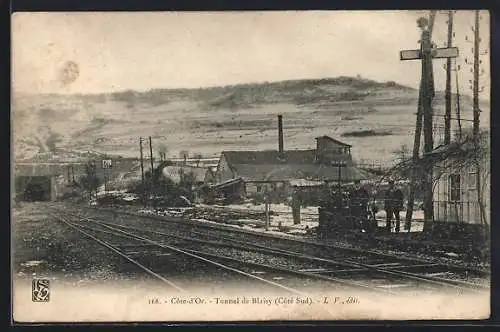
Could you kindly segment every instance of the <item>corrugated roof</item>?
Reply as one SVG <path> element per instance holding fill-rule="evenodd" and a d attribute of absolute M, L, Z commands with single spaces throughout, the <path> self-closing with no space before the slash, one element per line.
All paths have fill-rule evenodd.
<path fill-rule="evenodd" d="M 305 164 L 314 163 L 315 159 L 316 150 L 294 150 L 284 151 L 284 159 L 280 162 L 278 150 L 268 150 L 266 151 L 224 151 L 221 153 L 225 156 L 226 160 L 230 166 L 240 164 L 254 165 L 273 164 L 287 163 L 292 164 Z"/>
<path fill-rule="evenodd" d="M 287 181 L 297 179 L 303 179 L 315 181 L 339 181 L 339 168 L 335 166 L 324 165 L 320 164 L 283 164 L 285 165 L 269 164 L 254 165 L 246 164 L 240 164 L 238 165 L 232 165 L 238 176 L 243 178 L 246 182 L 257 181 Z M 368 172 L 352 166 L 340 167 L 341 171 L 340 180 L 349 182 L 359 180 L 369 179 L 372 175 Z"/>
<path fill-rule="evenodd" d="M 340 145 L 342 145 L 348 147 L 352 147 L 352 145 L 345 143 L 333 138 L 326 135 L 322 135 L 324 136 L 316 137 L 316 140 L 322 138 L 330 140 Z"/>
<path fill-rule="evenodd" d="M 243 182 L 243 180 L 240 176 L 239 178 L 229 180 L 213 186 L 213 188 L 218 189 L 228 187 L 232 185 L 237 184 Z"/>

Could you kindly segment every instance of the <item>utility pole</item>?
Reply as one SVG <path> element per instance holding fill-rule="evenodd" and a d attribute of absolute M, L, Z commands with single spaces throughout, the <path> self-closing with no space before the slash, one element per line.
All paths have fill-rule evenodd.
<path fill-rule="evenodd" d="M 424 145 L 424 154 L 430 153 L 433 149 L 433 116 L 432 101 L 435 93 L 434 88 L 432 62 L 432 44 L 429 30 L 423 27 L 422 32 L 422 62 L 424 77 L 423 111 L 423 123 Z M 433 220 L 433 185 L 432 181 L 433 177 L 433 169 L 432 164 L 427 162 L 424 166 L 424 205 L 424 220 L 426 224 Z"/>
<path fill-rule="evenodd" d="M 480 42 L 479 31 L 479 10 L 475 10 L 475 15 L 474 41 L 474 59 L 473 70 L 474 74 L 473 81 L 473 110 L 474 114 L 473 119 L 473 135 L 475 140 L 477 140 L 479 135 L 479 116 L 480 112 L 479 105 L 479 46 Z"/>
<path fill-rule="evenodd" d="M 444 144 L 446 145 L 450 144 L 451 140 L 451 110 L 452 106 L 451 87 L 451 83 L 452 59 L 448 57 L 446 67 L 446 79 L 445 102 L 445 123 Z M 448 13 L 448 35 L 447 46 L 448 48 L 452 47 L 453 29 L 453 12 L 451 9 Z"/>
<path fill-rule="evenodd" d="M 142 188 L 142 196 L 143 206 L 146 207 L 146 194 L 145 179 L 144 172 L 143 153 L 143 148 L 142 144 L 143 140 L 141 136 L 140 139 L 140 162 L 141 170 Z"/>
<path fill-rule="evenodd" d="M 269 230 L 270 225 L 270 221 L 269 204 L 269 195 L 267 191 L 267 186 L 266 189 L 264 196 L 265 206 L 265 229 L 266 231 Z"/>
<path fill-rule="evenodd" d="M 477 200 L 478 201 L 481 224 L 485 223 L 484 209 L 482 197 L 481 182 L 481 174 L 479 150 L 480 139 L 479 134 L 480 111 L 479 104 L 479 49 L 480 45 L 479 28 L 479 10 L 475 10 L 474 45 L 473 84 L 473 136 L 475 152 Z"/>
<path fill-rule="evenodd" d="M 426 85 L 425 86 L 426 76 L 426 70 L 422 59 L 422 67 L 421 80 L 419 90 L 419 96 L 418 101 L 416 122 L 414 138 L 413 155 L 412 154 L 413 167 L 410 184 L 410 190 L 407 205 L 407 210 L 405 218 L 406 227 L 409 233 L 410 232 L 414 203 L 416 187 L 416 183 L 418 176 L 416 165 L 419 159 L 420 149 L 420 145 L 423 122 L 423 112 L 424 114 L 423 106 L 424 102 Z M 428 33 L 428 38 L 430 39 L 432 35 L 436 12 L 431 10 L 427 27 Z M 423 42 L 421 41 L 421 50 L 418 58 L 422 58 Z M 423 39 L 423 32 L 421 40 Z"/>
<path fill-rule="evenodd" d="M 153 154 L 152 139 L 150 135 L 149 137 L 149 141 L 150 155 L 151 173 L 151 190 L 153 190 L 154 184 L 154 167 Z"/>
<path fill-rule="evenodd" d="M 424 145 L 424 154 L 430 153 L 433 149 L 433 125 L 432 118 L 433 114 L 432 105 L 432 101 L 435 95 L 432 62 L 432 58 L 455 58 L 459 55 L 457 47 L 438 48 L 434 48 L 431 41 L 431 35 L 433 28 L 435 17 L 435 11 L 431 11 L 429 20 L 421 17 L 417 22 L 421 31 L 420 50 L 405 50 L 400 52 L 400 60 L 413 60 L 420 59 L 422 63 L 422 75 L 419 100 L 419 111 L 417 114 L 417 119 L 415 143 L 413 156 L 414 160 L 411 183 L 411 187 L 414 187 L 417 177 L 417 168 L 416 164 L 419 159 L 420 121 L 423 121 Z M 425 189 L 424 196 L 424 218 L 426 222 L 433 220 L 433 168 L 431 163 L 426 163 L 423 168 Z M 410 189 L 410 196 L 408 202 L 409 211 L 407 211 L 406 221 L 407 228 L 412 216 L 414 195 L 415 189 Z M 422 120 L 418 119 L 422 116 Z"/>
<path fill-rule="evenodd" d="M 461 141 L 462 137 L 461 117 L 460 102 L 460 94 L 459 87 L 458 72 L 459 68 L 458 66 L 455 70 L 456 84 L 457 93 L 456 98 L 456 111 L 458 130 L 458 140 Z"/>
<path fill-rule="evenodd" d="M 107 169 L 106 167 L 103 167 L 104 183 L 104 188 L 105 196 L 107 196 L 107 182 L 108 178 Z"/>

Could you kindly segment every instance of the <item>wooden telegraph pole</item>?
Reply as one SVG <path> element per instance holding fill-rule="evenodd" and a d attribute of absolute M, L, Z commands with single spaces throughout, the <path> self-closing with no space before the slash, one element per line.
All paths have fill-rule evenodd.
<path fill-rule="evenodd" d="M 421 48 L 418 50 L 406 50 L 400 52 L 400 60 L 413 60 L 420 59 L 422 63 L 422 75 L 419 94 L 419 106 L 417 115 L 417 119 L 413 157 L 414 167 L 412 175 L 406 222 L 408 230 L 411 221 L 413 209 L 415 189 L 415 184 L 417 177 L 417 169 L 415 165 L 419 159 L 420 135 L 421 128 L 423 125 L 424 139 L 424 153 L 428 153 L 432 151 L 433 147 L 433 125 L 432 118 L 433 114 L 432 105 L 432 101 L 434 97 L 434 84 L 432 62 L 432 58 L 452 58 L 458 56 L 458 48 L 434 48 L 431 39 L 435 16 L 435 11 L 432 11 L 429 20 L 422 18 L 418 19 L 418 24 L 421 30 Z M 425 176 L 425 190 L 424 217 L 425 221 L 429 221 L 433 220 L 433 214 L 432 165 L 428 164 L 424 170 Z"/>
<path fill-rule="evenodd" d="M 424 154 L 430 153 L 433 149 L 434 140 L 433 139 L 433 115 L 432 102 L 434 95 L 434 88 L 432 78 L 432 44 L 429 31 L 424 28 L 422 32 L 422 61 L 424 69 L 424 87 L 423 110 L 423 123 L 424 145 Z M 433 220 L 433 188 L 432 184 L 433 168 L 430 163 L 425 163 L 423 170 L 425 175 L 424 200 L 424 220 L 426 223 Z"/>
<path fill-rule="evenodd" d="M 412 158 L 414 166 L 416 165 L 419 159 L 421 135 L 422 129 L 423 107 L 424 93 L 425 89 L 424 82 L 425 79 L 424 66 L 422 66 L 422 72 L 420 84 L 417 111 L 414 139 L 413 153 Z M 417 171 L 416 167 L 413 168 L 410 184 L 410 190 L 408 198 L 407 207 L 407 211 L 405 219 L 406 227 L 409 233 L 411 229 L 411 223 L 413 212 L 416 184 L 415 184 L 418 177 Z M 432 35 L 436 12 L 435 11 L 431 11 L 429 19 L 428 29 L 430 38 Z"/>
<path fill-rule="evenodd" d="M 152 139 L 150 135 L 149 137 L 149 141 L 150 155 L 151 173 L 150 193 L 153 194 L 154 192 L 154 167 L 153 156 Z"/>
<path fill-rule="evenodd" d="M 474 41 L 474 59 L 473 70 L 474 74 L 473 81 L 473 129 L 474 140 L 479 137 L 479 116 L 480 112 L 479 105 L 479 46 L 480 42 L 479 31 L 479 10 L 475 10 L 475 15 Z"/>
<path fill-rule="evenodd" d="M 446 79 L 445 102 L 445 123 L 444 144 L 447 145 L 451 143 L 451 112 L 452 104 L 451 87 L 451 83 L 452 59 L 448 57 L 446 67 Z M 451 9 L 448 13 L 448 35 L 447 46 L 448 48 L 452 47 L 453 31 L 453 12 Z"/>
<path fill-rule="evenodd" d="M 145 198 L 146 194 L 145 183 L 144 169 L 143 156 L 143 148 L 142 144 L 143 140 L 141 136 L 140 139 L 140 161 L 141 171 L 142 189 L 142 198 L 143 206 L 146 207 L 146 202 Z"/>
<path fill-rule="evenodd" d="M 481 186 L 481 172 L 479 150 L 480 141 L 479 128 L 480 118 L 479 95 L 479 62 L 480 64 L 479 55 L 480 42 L 479 29 L 479 10 L 475 10 L 474 44 L 474 55 L 473 74 L 474 72 L 473 81 L 473 136 L 475 152 L 475 157 L 476 177 L 477 199 L 479 205 L 481 225 L 486 222 L 484 214 L 484 210 Z M 484 231 L 487 231 L 486 227 Z"/>
<path fill-rule="evenodd" d="M 152 176 L 154 171 L 153 152 L 152 141 L 152 140 L 151 136 L 149 136 L 149 140 L 150 156 L 151 172 Z M 153 180 L 153 175 L 152 177 L 152 182 Z"/>

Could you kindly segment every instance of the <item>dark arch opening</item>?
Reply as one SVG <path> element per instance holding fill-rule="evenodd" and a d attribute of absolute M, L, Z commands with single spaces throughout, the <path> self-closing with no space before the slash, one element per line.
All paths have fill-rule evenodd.
<path fill-rule="evenodd" d="M 46 176 L 36 176 L 32 177 L 23 176 L 16 178 L 17 197 L 23 201 L 50 201 L 51 197 L 51 181 L 50 177 Z"/>
<path fill-rule="evenodd" d="M 48 200 L 47 196 L 42 184 L 38 183 L 29 183 L 24 193 L 24 200 L 27 201 L 43 201 Z"/>

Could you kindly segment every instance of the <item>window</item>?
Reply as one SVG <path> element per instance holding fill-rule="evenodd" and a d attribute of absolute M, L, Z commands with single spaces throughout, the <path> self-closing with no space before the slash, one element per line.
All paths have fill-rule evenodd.
<path fill-rule="evenodd" d="M 475 172 L 469 172 L 468 175 L 468 189 L 471 190 L 475 190 L 476 188 L 476 180 L 477 173 Z"/>
<path fill-rule="evenodd" d="M 452 201 L 459 201 L 460 199 L 461 194 L 460 185 L 460 174 L 450 174 L 449 177 L 449 200 Z"/>
<path fill-rule="evenodd" d="M 261 192 L 262 188 L 262 186 L 260 185 L 256 185 L 257 192 Z"/>

